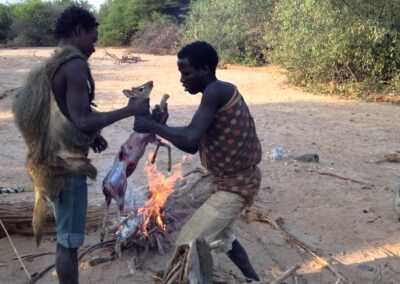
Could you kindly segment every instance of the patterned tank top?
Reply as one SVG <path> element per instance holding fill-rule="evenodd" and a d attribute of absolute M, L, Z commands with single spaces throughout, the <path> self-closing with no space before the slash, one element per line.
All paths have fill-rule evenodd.
<path fill-rule="evenodd" d="M 235 93 L 229 102 L 223 107 L 216 111 L 213 121 L 202 138 L 199 149 L 202 165 L 211 173 L 215 176 L 230 176 L 250 168 L 260 163 L 262 151 L 260 143 L 257 135 L 254 121 L 250 113 L 247 104 L 236 88 Z"/>

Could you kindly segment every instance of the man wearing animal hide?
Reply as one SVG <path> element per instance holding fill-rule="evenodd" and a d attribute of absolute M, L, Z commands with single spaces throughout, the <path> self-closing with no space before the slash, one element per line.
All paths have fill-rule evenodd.
<path fill-rule="evenodd" d="M 169 127 L 156 121 L 151 115 L 136 116 L 134 130 L 138 132 L 153 132 L 174 144 L 177 148 L 192 154 L 199 152 L 202 164 L 213 176 L 213 194 L 193 215 L 183 227 L 177 241 L 178 246 L 203 238 L 209 243 L 215 240 L 222 240 L 221 250 L 236 264 L 248 281 L 260 280 L 258 276 L 251 265 L 246 252 L 232 232 L 232 225 L 244 208 L 252 203 L 260 187 L 261 179 L 261 173 L 257 165 L 261 160 L 261 146 L 256 131 L 255 124 L 246 103 L 235 85 L 217 79 L 215 72 L 218 62 L 218 55 L 214 48 L 207 43 L 197 41 L 182 48 L 178 54 L 178 68 L 181 74 L 181 82 L 185 90 L 191 94 L 202 93 L 201 102 L 189 125 L 181 127 Z"/>
<path fill-rule="evenodd" d="M 35 191 L 35 204 L 32 223 L 37 245 L 39 245 L 47 212 L 46 198 L 54 202 L 57 234 L 56 269 L 60 283 L 78 283 L 78 272 L 77 249 L 83 244 L 87 204 L 87 177 L 94 179 L 98 172 L 87 157 L 90 147 L 97 154 L 107 149 L 107 143 L 100 133 L 101 129 L 121 119 L 136 115 L 146 114 L 149 110 L 149 101 L 145 99 L 130 99 L 126 107 L 108 112 L 95 112 L 91 107 L 95 92 L 94 83 L 87 60 L 95 50 L 94 45 L 97 39 L 97 23 L 91 12 L 76 6 L 71 6 L 62 13 L 56 22 L 55 35 L 59 42 L 59 46 L 52 56 L 30 72 L 23 86 L 14 100 L 13 109 L 16 123 L 23 136 L 28 148 L 26 166 L 33 180 Z"/>

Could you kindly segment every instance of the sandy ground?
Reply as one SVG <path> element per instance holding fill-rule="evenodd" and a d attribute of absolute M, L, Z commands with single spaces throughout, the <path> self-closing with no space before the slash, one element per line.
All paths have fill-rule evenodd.
<path fill-rule="evenodd" d="M 285 76 L 276 68 L 247 68 L 230 66 L 227 70 L 218 70 L 217 74 L 220 79 L 233 82 L 238 86 L 249 105 L 256 122 L 263 149 L 263 160 L 260 165 L 263 175 L 262 188 L 253 206 L 263 210 L 275 219 L 280 219 L 283 223 L 282 227 L 331 263 L 334 268 L 355 283 L 400 283 L 400 247 L 398 236 L 400 225 L 393 207 L 393 191 L 400 178 L 399 173 L 400 165 L 395 163 L 371 163 L 399 149 L 400 132 L 394 123 L 400 120 L 399 107 L 390 104 L 347 101 L 325 96 L 311 95 L 287 86 Z M 113 110 L 124 105 L 126 101 L 120 90 L 154 80 L 155 86 L 152 96 L 152 104 L 158 103 L 163 93 L 169 93 L 170 125 L 181 125 L 189 122 L 200 97 L 185 94 L 180 84 L 174 56 L 162 56 L 140 55 L 144 61 L 136 64 L 117 64 L 99 49 L 90 61 L 96 83 L 96 101 L 101 111 Z M 302 265 L 295 278 L 289 278 L 286 283 L 334 283 L 337 278 L 333 273 L 316 262 L 305 252 L 299 250 L 287 243 L 282 232 L 262 223 L 245 224 L 239 221 L 235 232 L 246 248 L 256 269 L 265 281 L 270 281 L 296 263 Z M 25 145 L 14 124 L 11 109 L 12 96 L 0 99 L 0 186 L 23 186 L 29 191 L 21 194 L 0 195 L 1 200 L 29 199 L 33 197 L 31 182 L 24 168 Z M 152 255 L 146 263 L 144 272 L 130 273 L 128 267 L 131 256 L 127 251 L 122 259 L 90 268 L 81 267 L 80 283 L 153 283 L 151 276 L 164 267 L 168 256 Z M 30 69 L 51 53 L 52 49 L 0 49 L 0 91 L 19 86 Z M 100 182 L 112 164 L 117 150 L 131 132 L 133 119 L 126 119 L 104 129 L 104 136 L 108 139 L 110 147 L 106 152 L 99 155 L 91 154 L 94 164 L 99 168 L 99 178 L 89 185 L 90 198 L 102 198 Z M 0 283 L 24 283 L 26 276 L 16 260 L 7 239 L 3 238 L 0 242 Z M 21 254 L 37 252 L 55 252 L 54 238 L 48 237 L 37 251 L 33 238 L 13 235 L 13 241 Z M 31 273 L 38 271 L 54 261 L 54 256 L 50 255 L 24 262 Z M 307 153 L 318 153 L 321 163 L 303 163 L 294 161 L 292 157 Z M 141 165 L 129 180 L 130 187 L 138 187 L 146 183 Z M 221 256 L 221 269 L 241 277 L 237 269 L 231 264 L 226 256 Z M 289 158 L 279 161 L 271 159 L 271 149 L 281 146 Z M 184 164 L 184 170 L 188 171 L 199 165 L 198 157 L 194 155 L 192 160 Z M 360 181 L 372 187 L 326 175 L 322 175 L 317 172 L 330 173 Z M 88 233 L 85 246 L 98 242 L 99 232 Z M 55 273 L 49 273 L 38 283 L 57 283 Z M 181 158 L 182 152 L 174 148 L 173 159 L 178 162 Z M 165 166 L 166 154 L 163 150 L 160 154 L 160 167 Z M 109 49 L 119 57 L 124 49 Z M 97 253 L 84 257 L 84 263 Z"/>

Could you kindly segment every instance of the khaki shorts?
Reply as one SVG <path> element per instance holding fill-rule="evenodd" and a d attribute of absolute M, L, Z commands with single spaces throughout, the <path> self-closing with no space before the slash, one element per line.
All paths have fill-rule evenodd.
<path fill-rule="evenodd" d="M 246 202 L 240 195 L 224 191 L 218 191 L 211 196 L 192 216 L 183 227 L 176 243 L 177 246 L 193 241 L 202 236 L 207 242 L 211 242 L 215 240 L 221 240 L 222 242 L 218 249 L 219 252 L 228 252 L 232 247 L 232 243 L 235 239 L 232 228 L 234 222 L 246 206 Z"/>

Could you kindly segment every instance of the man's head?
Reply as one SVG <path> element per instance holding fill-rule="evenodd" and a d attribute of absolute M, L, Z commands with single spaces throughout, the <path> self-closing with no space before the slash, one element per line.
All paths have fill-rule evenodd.
<path fill-rule="evenodd" d="M 186 91 L 192 94 L 204 91 L 205 88 L 210 80 L 215 78 L 215 73 L 218 62 L 218 55 L 215 49 L 209 44 L 203 41 L 197 41 L 183 47 L 177 54 L 178 60 L 178 68 L 181 74 L 181 81 Z"/>
<path fill-rule="evenodd" d="M 93 14 L 85 9 L 78 6 L 71 6 L 63 11 L 63 12 L 59 17 L 56 23 L 55 31 L 55 35 L 56 39 L 75 46 L 80 49 L 83 54 L 88 58 L 95 51 L 94 44 L 97 40 L 97 28 L 98 24 Z"/>

